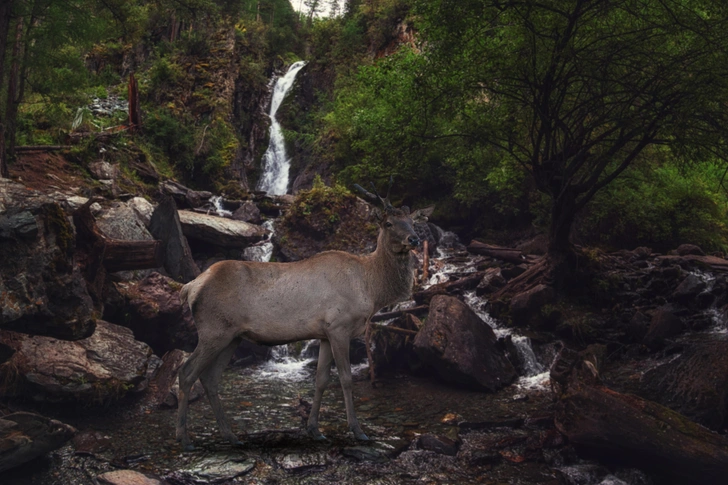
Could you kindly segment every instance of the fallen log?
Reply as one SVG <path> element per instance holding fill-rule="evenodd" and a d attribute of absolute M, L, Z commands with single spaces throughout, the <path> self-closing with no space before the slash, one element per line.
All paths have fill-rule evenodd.
<path fill-rule="evenodd" d="M 28 145 L 26 146 L 15 146 L 16 152 L 43 151 L 55 151 L 68 149 L 72 147 L 69 145 Z"/>
<path fill-rule="evenodd" d="M 123 241 L 110 239 L 106 241 L 103 263 L 108 272 L 113 272 L 125 270 L 134 270 L 158 268 L 162 266 L 163 258 L 163 251 L 162 242 L 158 240 L 144 241 Z"/>
<path fill-rule="evenodd" d="M 516 264 L 532 264 L 540 258 L 523 254 L 520 250 L 512 248 L 508 248 L 491 245 L 474 240 L 467 246 L 467 250 L 471 253 L 487 256 Z"/>
<path fill-rule="evenodd" d="M 556 407 L 555 426 L 577 449 L 585 454 L 649 470 L 667 479 L 668 483 L 680 483 L 723 484 L 728 470 L 728 439 L 693 422 L 686 417 L 659 404 L 628 394 L 619 393 L 604 386 L 600 380 L 598 351 L 589 356 L 589 348 L 580 354 L 562 351 L 551 371 L 552 385 L 560 396 Z"/>
<path fill-rule="evenodd" d="M 413 293 L 413 298 L 418 305 L 428 305 L 431 299 L 437 295 L 446 295 L 475 288 L 480 282 L 485 275 L 487 271 L 479 271 L 454 281 L 446 282 L 431 286 L 430 288 Z"/>

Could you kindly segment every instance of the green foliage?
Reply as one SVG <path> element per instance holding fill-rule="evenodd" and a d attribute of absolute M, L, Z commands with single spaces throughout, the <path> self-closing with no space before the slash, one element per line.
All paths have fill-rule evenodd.
<path fill-rule="evenodd" d="M 178 118 L 166 109 L 160 109 L 148 114 L 145 120 L 144 132 L 146 139 L 158 148 L 174 166 L 186 172 L 194 172 L 194 128 L 193 123 L 189 115 Z"/>
<path fill-rule="evenodd" d="M 659 250 L 673 249 L 683 243 L 694 243 L 709 251 L 728 251 L 728 193 L 718 184 L 725 170 L 723 163 L 708 162 L 681 168 L 673 162 L 632 171 L 606 188 L 596 196 L 588 208 L 579 228 L 582 235 L 593 243 L 630 248 L 647 245 Z"/>
<path fill-rule="evenodd" d="M 286 222 L 296 225 L 305 225 L 313 227 L 319 232 L 326 233 L 333 233 L 336 225 L 340 220 L 340 214 L 344 207 L 352 202 L 355 197 L 347 188 L 336 183 L 333 187 L 326 186 L 320 176 L 315 176 L 312 189 L 299 192 L 294 203 L 286 215 Z"/>

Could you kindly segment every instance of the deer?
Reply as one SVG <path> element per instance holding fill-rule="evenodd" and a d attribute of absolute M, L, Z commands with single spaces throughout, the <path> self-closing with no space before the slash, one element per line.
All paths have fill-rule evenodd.
<path fill-rule="evenodd" d="M 409 298 L 413 289 L 415 259 L 411 251 L 421 244 L 412 224 L 427 221 L 435 206 L 410 212 L 409 207 L 394 208 L 389 200 L 390 184 L 386 197 L 381 197 L 373 186 L 374 194 L 355 184 L 355 188 L 369 199 L 382 205 L 381 209 L 370 207 L 379 227 L 376 249 L 372 253 L 360 255 L 339 251 L 326 251 L 297 262 L 257 262 L 230 260 L 217 262 L 180 290 L 181 301 L 190 307 L 198 333 L 198 345 L 180 368 L 176 436 L 186 451 L 194 449 L 187 430 L 188 399 L 191 387 L 199 377 L 204 388 L 223 438 L 236 445 L 241 444 L 226 417 L 218 393 L 219 380 L 234 351 L 243 339 L 259 344 L 273 346 L 304 340 L 320 339 L 320 346 L 315 381 L 314 398 L 305 431 L 315 440 L 327 440 L 319 429 L 319 414 L 322 398 L 330 379 L 331 363 L 335 363 L 343 393 L 348 427 L 357 440 L 368 441 L 356 417 L 352 394 L 352 380 L 349 354 L 350 340 L 363 334 L 373 315 L 384 307 Z"/>

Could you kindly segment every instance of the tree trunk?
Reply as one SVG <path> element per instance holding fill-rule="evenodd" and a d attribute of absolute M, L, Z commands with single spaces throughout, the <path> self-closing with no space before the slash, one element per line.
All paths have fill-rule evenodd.
<path fill-rule="evenodd" d="M 7 98 L 5 118 L 5 136 L 3 142 L 5 151 L 4 164 L 7 164 L 8 159 L 12 159 L 14 155 L 14 140 L 16 129 L 16 121 L 18 106 L 18 92 L 20 68 L 20 52 L 23 27 L 23 17 L 18 17 L 16 25 L 15 36 L 12 53 L 12 58 L 9 76 L 7 92 Z"/>
<path fill-rule="evenodd" d="M 7 48 L 10 23 L 10 15 L 12 10 L 13 2 L 8 1 L 0 3 L 0 87 L 4 86 L 5 64 L 5 56 Z M 5 151 L 5 139 L 4 135 L 5 131 L 4 117 L 2 112 L 0 112 L 0 178 L 9 178 L 9 173 Z"/>

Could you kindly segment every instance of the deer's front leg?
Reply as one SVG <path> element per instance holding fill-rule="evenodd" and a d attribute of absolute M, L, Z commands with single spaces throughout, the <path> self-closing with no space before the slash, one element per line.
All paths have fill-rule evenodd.
<path fill-rule="evenodd" d="M 307 425 L 307 432 L 316 440 L 326 440 L 325 436 L 319 431 L 319 425 L 318 420 L 319 416 L 319 412 L 323 394 L 327 387 L 330 379 L 330 368 L 333 357 L 330 342 L 321 338 L 317 370 L 316 375 L 315 390 L 313 402 Z"/>
<path fill-rule="evenodd" d="M 350 338 L 347 336 L 339 338 L 330 336 L 330 343 L 343 392 L 347 416 L 347 421 L 350 429 L 358 440 L 365 441 L 370 439 L 367 436 L 362 430 L 356 417 L 353 403 L 352 390 L 352 381 L 349 354 Z"/>

